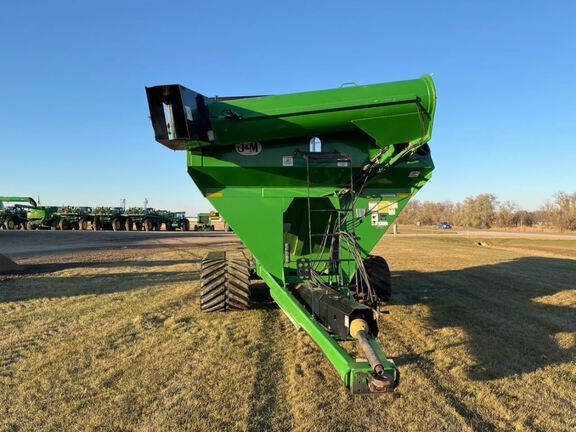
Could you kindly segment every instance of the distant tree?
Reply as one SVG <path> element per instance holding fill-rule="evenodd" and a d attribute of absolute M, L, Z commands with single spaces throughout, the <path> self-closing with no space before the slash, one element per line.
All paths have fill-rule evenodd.
<path fill-rule="evenodd" d="M 553 203 L 548 201 L 543 205 L 542 205 L 538 211 L 534 212 L 535 224 L 541 226 L 554 226 L 556 222 L 555 221 L 555 207 Z"/>
<path fill-rule="evenodd" d="M 498 206 L 498 209 L 495 215 L 494 224 L 501 227 L 511 227 L 516 225 L 514 217 L 519 210 L 519 207 L 517 203 L 513 201 L 505 201 Z"/>
<path fill-rule="evenodd" d="M 421 204 L 419 200 L 411 200 L 405 207 L 398 219 L 398 223 L 405 224 L 416 224 L 419 218 L 421 211 Z"/>
<path fill-rule="evenodd" d="M 556 226 L 563 230 L 576 230 L 576 193 L 570 194 L 562 192 L 556 194 L 551 210 L 553 220 Z"/>
<path fill-rule="evenodd" d="M 484 193 L 473 197 L 469 197 L 464 200 L 462 211 L 462 225 L 469 227 L 480 228 L 490 228 L 494 221 L 497 204 L 497 199 L 494 194 Z"/>
<path fill-rule="evenodd" d="M 525 210 L 519 210 L 514 214 L 513 221 L 513 225 L 520 227 L 529 227 L 533 226 L 536 222 L 536 218 L 535 213 L 537 212 L 529 212 Z"/>
<path fill-rule="evenodd" d="M 455 203 L 450 201 L 438 202 L 427 201 L 423 202 L 417 200 L 409 201 L 399 219 L 399 223 L 408 224 L 432 225 L 442 221 L 447 221 L 455 225 L 480 228 L 488 228 L 494 225 L 503 227 L 524 226 L 531 226 L 535 225 L 542 226 L 557 227 L 563 230 L 576 230 L 576 193 L 570 194 L 561 192 L 554 195 L 554 199 L 541 206 L 539 210 L 531 212 L 521 209 L 515 201 L 507 201 L 499 203 L 495 194 L 486 193 L 467 198 L 462 202 Z"/>

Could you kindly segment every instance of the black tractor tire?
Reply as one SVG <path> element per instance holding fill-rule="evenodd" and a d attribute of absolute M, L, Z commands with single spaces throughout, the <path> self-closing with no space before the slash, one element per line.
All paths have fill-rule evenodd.
<path fill-rule="evenodd" d="M 370 283 L 374 290 L 376 295 L 381 302 L 386 302 L 390 300 L 391 294 L 391 273 L 388 265 L 385 259 L 379 256 L 368 255 L 364 261 L 364 266 L 369 279 Z"/>
<path fill-rule="evenodd" d="M 182 231 L 189 231 L 190 229 L 190 222 L 187 220 L 186 219 L 183 223 L 182 227 Z"/>
<path fill-rule="evenodd" d="M 88 220 L 84 219 L 81 219 L 78 223 L 79 230 L 84 231 L 88 229 Z"/>
<path fill-rule="evenodd" d="M 144 219 L 142 223 L 143 230 L 146 231 L 152 231 L 153 225 L 152 226 L 152 221 L 149 219 Z"/>
<path fill-rule="evenodd" d="M 51 223 L 50 228 L 51 230 L 56 231 L 54 230 L 59 230 L 59 223 L 55 221 Z"/>
<path fill-rule="evenodd" d="M 136 231 L 142 231 L 143 227 L 142 223 L 135 223 L 136 229 Z"/>
<path fill-rule="evenodd" d="M 103 226 L 102 222 L 99 218 L 95 218 L 92 223 L 92 228 L 94 231 L 98 231 L 102 230 Z"/>
<path fill-rule="evenodd" d="M 134 227 L 133 219 L 129 218 L 127 220 L 126 218 L 125 227 L 126 231 L 132 231 Z"/>
<path fill-rule="evenodd" d="M 111 222 L 113 231 L 120 231 L 121 229 L 121 221 L 117 218 L 113 218 Z"/>
<path fill-rule="evenodd" d="M 29 221 L 27 222 L 26 223 L 26 229 L 29 230 L 34 230 L 35 228 L 34 224 L 31 224 L 33 223 Z"/>
<path fill-rule="evenodd" d="M 80 223 L 77 221 L 73 222 L 72 221 L 71 226 L 72 230 L 80 230 Z"/>
<path fill-rule="evenodd" d="M 70 225 L 68 221 L 65 219 L 60 219 L 59 223 L 58 221 L 58 226 L 60 230 L 68 230 L 70 229 Z"/>
<path fill-rule="evenodd" d="M 17 221 L 14 219 L 10 217 L 9 217 L 5 220 L 4 225 L 7 230 L 15 230 L 17 227 Z"/>
<path fill-rule="evenodd" d="M 194 229 L 192 230 L 197 231 L 199 230 L 199 226 L 198 225 L 194 225 Z"/>
<path fill-rule="evenodd" d="M 229 311 L 237 311 L 249 309 L 250 304 L 250 273 L 249 262 L 245 259 L 227 259 L 225 253 L 211 252 L 202 261 L 200 306 L 202 311 L 206 312 Z"/>

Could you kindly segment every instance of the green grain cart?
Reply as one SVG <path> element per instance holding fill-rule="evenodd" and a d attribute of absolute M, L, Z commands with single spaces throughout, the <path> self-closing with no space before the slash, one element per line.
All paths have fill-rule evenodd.
<path fill-rule="evenodd" d="M 393 390 L 399 384 L 399 372 L 393 361 L 387 358 L 377 341 L 379 304 L 389 299 L 391 292 L 390 272 L 385 259 L 369 254 L 410 199 L 431 177 L 434 168 L 429 147 L 436 101 L 435 89 L 430 75 L 413 80 L 274 96 L 209 98 L 178 85 L 147 87 L 148 102 L 156 140 L 171 149 L 186 150 L 188 172 L 203 194 L 225 219 L 253 255 L 255 271 L 268 285 L 272 297 L 297 328 L 303 328 L 324 352 L 346 386 L 354 393 L 375 393 Z M 212 252 L 203 259 L 201 281 L 201 309 L 205 311 L 243 310 L 249 306 L 249 282 L 251 271 L 249 260 Z M 339 342 L 356 339 L 362 354 L 354 359 Z"/>

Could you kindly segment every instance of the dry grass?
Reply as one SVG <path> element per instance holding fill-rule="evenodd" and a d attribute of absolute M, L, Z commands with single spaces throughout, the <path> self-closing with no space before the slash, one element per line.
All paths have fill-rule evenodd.
<path fill-rule="evenodd" d="M 423 431 L 567 431 L 576 430 L 576 261 L 537 254 L 557 253 L 553 244 L 522 245 L 521 251 L 477 246 L 467 239 L 437 237 L 413 238 L 387 237 L 376 250 L 388 258 L 394 271 L 395 298 L 381 324 L 381 341 L 388 354 L 396 359 L 403 374 L 402 386 L 394 394 L 375 397 L 353 397 L 347 393 L 327 361 L 305 334 L 296 332 L 286 318 L 261 295 L 255 309 L 245 313 L 201 314 L 197 305 L 199 258 L 207 250 L 156 249 L 77 253 L 58 257 L 59 264 L 44 263 L 37 273 L 0 282 L 0 429 L 9 431 L 32 430 L 172 431 L 176 430 Z"/>
<path fill-rule="evenodd" d="M 502 239 L 492 238 L 494 239 L 481 240 L 490 247 L 495 248 L 520 252 L 527 255 L 544 256 L 553 256 L 571 258 L 576 258 L 576 240 L 567 239 L 559 240 L 537 239 L 524 239 L 518 238 L 512 239 L 506 238 Z"/>

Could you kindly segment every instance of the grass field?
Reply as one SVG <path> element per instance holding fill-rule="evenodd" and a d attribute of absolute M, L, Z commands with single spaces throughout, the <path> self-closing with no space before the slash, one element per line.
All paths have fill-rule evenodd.
<path fill-rule="evenodd" d="M 395 291 L 389 314 L 382 317 L 380 342 L 402 370 L 402 384 L 393 395 L 354 397 L 347 393 L 333 369 L 306 334 L 297 331 L 276 307 L 268 301 L 262 286 L 255 286 L 257 301 L 254 309 L 243 313 L 201 314 L 198 305 L 199 260 L 207 248 L 156 248 L 82 252 L 27 260 L 39 264 L 36 273 L 0 280 L 0 429 L 8 431 L 48 430 L 151 431 L 201 430 L 396 431 L 576 431 L 576 261 L 576 244 L 543 240 L 502 242 L 487 240 L 482 247 L 469 239 L 448 236 L 410 237 L 386 237 L 376 249 L 391 262 Z"/>

